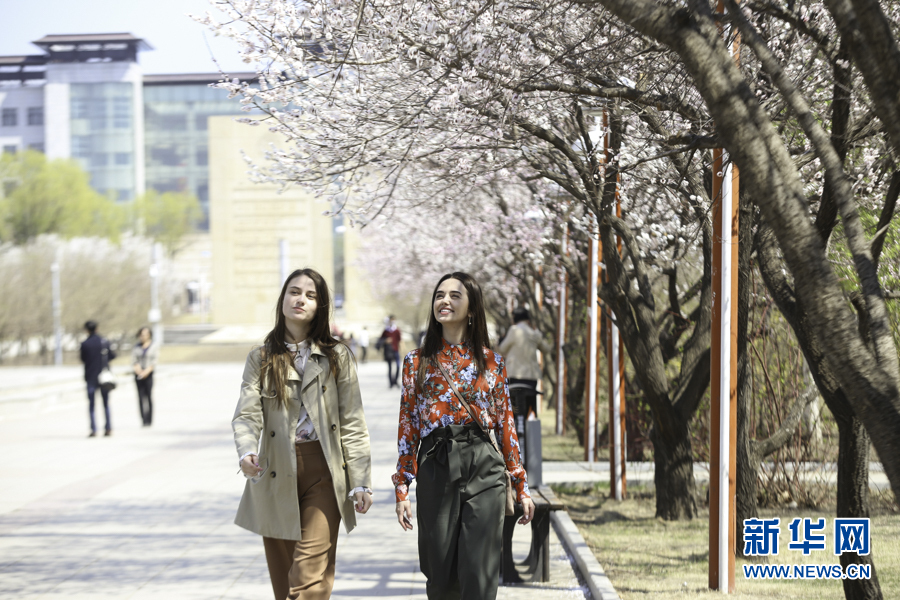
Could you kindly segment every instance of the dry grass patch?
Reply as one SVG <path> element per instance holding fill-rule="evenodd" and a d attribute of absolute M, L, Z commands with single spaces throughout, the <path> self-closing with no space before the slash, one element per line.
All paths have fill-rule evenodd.
<path fill-rule="evenodd" d="M 557 489 L 557 494 L 566 505 L 572 518 L 623 600 L 651 597 L 657 599 L 709 598 L 720 593 L 708 591 L 708 512 L 704 507 L 693 521 L 668 522 L 655 518 L 655 498 L 650 494 L 630 490 L 630 498 L 621 503 L 608 499 L 608 488 L 599 487 L 586 491 Z M 747 599 L 767 599 L 842 600 L 844 596 L 841 582 L 833 580 L 795 580 L 777 581 L 744 579 L 742 567 L 747 562 L 738 558 L 735 596 Z M 872 518 L 872 543 L 876 569 L 885 599 L 900 598 L 900 520 L 900 516 L 888 509 Z M 832 542 L 828 540 L 825 551 L 814 552 L 807 557 L 786 547 L 791 537 L 786 525 L 795 517 L 825 518 L 830 530 L 834 511 L 802 509 L 764 510 L 763 517 L 781 516 L 780 553 L 770 561 L 785 564 L 837 564 Z"/>

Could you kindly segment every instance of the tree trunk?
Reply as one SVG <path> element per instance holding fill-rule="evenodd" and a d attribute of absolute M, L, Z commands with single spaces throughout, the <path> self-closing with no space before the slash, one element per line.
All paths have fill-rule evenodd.
<path fill-rule="evenodd" d="M 655 468 L 654 479 L 656 495 L 656 517 L 671 520 L 692 519 L 696 514 L 696 489 L 693 474 L 693 456 L 687 423 L 669 422 L 667 429 L 677 435 L 663 435 L 657 422 L 650 431 L 650 438 L 653 444 L 653 449 Z"/>
<path fill-rule="evenodd" d="M 743 520 L 758 517 L 757 502 L 757 474 L 760 460 L 751 454 L 750 416 L 751 412 L 752 394 L 750 364 L 748 351 L 749 343 L 750 285 L 753 220 L 753 211 L 747 194 L 739 194 L 740 209 L 739 214 L 738 279 L 737 365 L 736 464 L 736 497 L 735 501 L 736 523 L 736 554 L 743 557 Z"/>
<path fill-rule="evenodd" d="M 757 495 L 758 491 L 758 473 L 760 458 L 751 451 L 750 413 L 751 405 L 751 394 L 749 360 L 746 351 L 746 342 L 744 352 L 738 351 L 738 380 L 736 460 L 736 496 L 735 500 L 736 520 L 736 554 L 743 557 L 743 524 L 745 520 L 758 517 Z"/>
<path fill-rule="evenodd" d="M 868 480 L 869 438 L 861 421 L 854 416 L 848 404 L 840 415 L 835 414 L 839 430 L 839 449 L 837 483 L 837 509 L 836 516 L 842 518 L 869 518 L 868 500 L 869 484 Z M 871 579 L 846 579 L 842 581 L 846 600 L 879 600 L 883 598 L 876 572 L 872 554 L 860 556 L 854 553 L 845 553 L 840 556 L 840 563 L 845 568 L 851 564 L 863 564 L 871 566 Z"/>
<path fill-rule="evenodd" d="M 760 270 L 773 297 L 794 331 L 808 367 L 825 402 L 835 419 L 839 429 L 839 443 L 836 517 L 864 518 L 869 516 L 868 501 L 868 457 L 869 437 L 860 419 L 855 415 L 849 399 L 840 386 L 834 372 L 827 361 L 825 353 L 810 330 L 809 315 L 794 295 L 780 266 L 777 262 L 773 244 L 767 230 L 760 230 L 757 241 Z M 869 564 L 872 569 L 872 578 L 868 580 L 842 580 L 847 600 L 869 600 L 883 598 L 876 575 L 872 555 L 860 557 L 854 554 L 842 554 L 840 560 L 841 564 Z"/>

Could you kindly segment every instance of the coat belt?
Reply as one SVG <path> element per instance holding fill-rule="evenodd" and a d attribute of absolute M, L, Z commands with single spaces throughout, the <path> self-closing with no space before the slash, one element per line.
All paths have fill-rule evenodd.
<path fill-rule="evenodd" d="M 425 452 L 425 457 L 430 458 L 448 469 L 448 483 L 454 483 L 462 477 L 458 442 L 470 442 L 476 437 L 484 437 L 480 428 L 475 422 L 463 425 L 453 425 L 437 428 L 423 440 L 423 446 L 429 445 L 427 441 L 431 440 L 430 446 Z M 431 477 L 434 479 L 434 470 Z"/>

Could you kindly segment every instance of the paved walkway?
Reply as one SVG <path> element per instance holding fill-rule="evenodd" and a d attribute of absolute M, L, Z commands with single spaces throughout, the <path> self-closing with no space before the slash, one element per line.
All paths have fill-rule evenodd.
<path fill-rule="evenodd" d="M 581 486 L 610 481 L 610 469 L 608 460 L 590 462 L 582 461 L 561 461 L 552 463 L 552 469 L 547 467 L 548 463 L 544 463 L 543 483 L 547 485 Z M 836 486 L 837 472 L 836 463 L 801 463 L 798 468 L 801 477 L 810 481 L 828 483 Z M 629 484 L 652 487 L 654 483 L 654 462 L 627 462 L 625 468 L 626 480 Z M 869 462 L 869 485 L 871 489 L 882 490 L 890 490 L 890 484 L 880 462 Z M 694 478 L 696 483 L 707 483 L 709 479 L 709 463 L 697 461 L 693 463 Z M 771 470 L 773 463 L 764 463 L 764 467 Z M 788 464 L 786 468 L 793 469 L 793 465 Z"/>
<path fill-rule="evenodd" d="M 0 369 L 0 452 L 4 459 L 0 479 L 0 597 L 23 599 L 52 598 L 271 599 L 271 591 L 260 539 L 232 524 L 244 482 L 237 472 L 230 422 L 242 370 L 241 364 L 162 365 L 156 379 L 154 427 L 141 429 L 134 384 L 124 375 L 112 397 L 113 436 L 87 439 L 86 401 L 77 368 Z M 397 393 L 386 390 L 383 362 L 361 366 L 363 396 L 373 442 L 375 504 L 351 536 L 341 534 L 334 598 L 425 598 L 423 579 L 417 568 L 415 533 L 404 533 L 396 523 L 390 477 L 395 461 Z M 501 587 L 500 599 L 585 598 L 563 550 L 552 532 L 552 581 L 541 586 Z M 516 538 L 515 554 L 524 556 L 530 528 L 522 528 Z"/>

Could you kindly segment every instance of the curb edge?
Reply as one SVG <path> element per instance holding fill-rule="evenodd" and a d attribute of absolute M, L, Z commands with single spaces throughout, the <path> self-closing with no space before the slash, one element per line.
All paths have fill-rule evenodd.
<path fill-rule="evenodd" d="M 607 576 L 566 511 L 551 511 L 551 522 L 567 552 L 573 559 L 594 600 L 621 600 Z"/>

